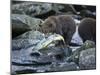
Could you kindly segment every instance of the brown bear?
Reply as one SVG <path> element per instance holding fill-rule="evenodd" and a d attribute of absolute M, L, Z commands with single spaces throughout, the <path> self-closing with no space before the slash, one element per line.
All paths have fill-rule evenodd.
<path fill-rule="evenodd" d="M 65 15 L 60 15 L 56 16 L 51 16 L 46 19 L 41 25 L 40 28 L 42 32 L 47 33 L 51 33 L 49 32 L 54 33 L 55 33 L 59 34 L 63 36 L 66 43 L 66 45 L 70 45 L 69 44 L 71 41 L 73 35 L 76 29 L 75 23 L 73 18 L 71 16 Z"/>
<path fill-rule="evenodd" d="M 86 40 L 90 40 L 95 42 L 96 44 L 96 20 L 92 18 L 84 18 L 79 25 L 78 30 L 78 32 L 84 43 Z"/>

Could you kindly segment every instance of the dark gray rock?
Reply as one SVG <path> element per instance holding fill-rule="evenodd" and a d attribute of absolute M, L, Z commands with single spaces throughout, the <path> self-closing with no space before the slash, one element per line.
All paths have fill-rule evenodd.
<path fill-rule="evenodd" d="M 88 40 L 77 50 L 81 51 L 87 49 L 96 47 L 95 42 Z"/>
<path fill-rule="evenodd" d="M 35 2 L 22 2 L 24 3 L 16 4 L 12 5 L 12 13 L 19 14 L 25 14 L 33 16 L 40 15 L 44 14 L 50 11 L 51 11 L 52 7 L 52 4 L 46 3 L 40 2 L 42 3 L 37 2 L 39 3 Z"/>
<path fill-rule="evenodd" d="M 51 66 L 51 70 L 49 70 L 54 72 L 57 71 L 57 72 L 60 71 L 74 71 L 72 70 L 76 71 L 74 70 L 79 70 L 79 67 L 73 62 L 67 63 L 69 62 L 65 62 L 61 63 L 57 65 L 53 65 Z"/>
<path fill-rule="evenodd" d="M 27 39 L 15 39 L 17 40 L 12 40 L 12 50 L 18 50 L 28 48 L 35 45 L 39 42 L 39 40 Z"/>
<path fill-rule="evenodd" d="M 84 70 L 91 69 L 96 69 L 96 49 L 94 48 L 89 48 L 91 49 L 87 49 L 83 51 L 81 51 L 79 58 L 79 65 L 80 69 Z"/>
<path fill-rule="evenodd" d="M 58 47 L 51 47 L 47 48 L 39 50 L 39 52 L 45 55 L 50 56 L 53 60 L 58 61 L 64 61 L 65 59 L 66 58 L 71 55 L 72 51 L 70 48 L 66 48 Z"/>
<path fill-rule="evenodd" d="M 39 26 L 42 22 L 42 20 L 40 19 L 30 17 L 26 15 L 14 14 L 11 15 L 12 27 L 12 37 L 18 36 L 19 35 L 27 31 L 32 30 L 36 30 L 40 27 Z"/>
<path fill-rule="evenodd" d="M 73 61 L 77 63 L 78 65 L 79 63 L 79 58 L 80 52 L 86 50 L 90 48 L 95 48 L 95 43 L 92 41 L 87 40 L 82 46 L 73 51 L 72 55 L 70 56 L 68 60 L 71 61 Z"/>
<path fill-rule="evenodd" d="M 18 39 L 30 39 L 37 40 L 41 40 L 46 37 L 45 36 L 43 33 L 42 33 L 38 31 L 30 30 L 32 31 L 29 31 L 15 38 L 15 40 Z"/>
<path fill-rule="evenodd" d="M 86 10 L 82 10 L 81 9 L 80 14 L 83 18 L 87 17 L 96 18 L 96 14 L 93 14 L 93 12 L 87 9 Z"/>
<path fill-rule="evenodd" d="M 40 39 L 41 41 L 44 37 L 45 36 L 41 33 L 37 31 L 29 31 L 17 37 L 15 38 L 17 39 L 13 39 L 12 42 L 12 50 L 16 50 L 25 49 L 27 48 L 36 46 L 36 44 L 40 42 Z"/>
<path fill-rule="evenodd" d="M 50 56 L 42 55 L 41 56 L 40 52 L 33 52 L 31 49 L 32 48 L 27 49 L 22 49 L 19 51 L 20 50 L 12 51 L 12 60 L 13 64 L 24 65 L 26 64 L 27 66 L 28 64 L 31 65 L 31 64 L 34 65 L 39 64 L 37 65 L 41 64 L 39 65 L 43 64 L 47 64 L 45 63 L 49 64 L 47 63 L 52 62 L 52 58 Z"/>
<path fill-rule="evenodd" d="M 23 74 L 36 73 L 38 69 L 31 66 L 20 66 L 12 65 L 11 69 L 12 67 L 11 71 L 12 69 L 12 74 L 16 75 L 17 74 Z M 41 70 L 40 71 L 44 72 L 47 68 L 41 67 Z"/>
<path fill-rule="evenodd" d="M 77 12 L 73 6 L 74 5 L 62 4 L 54 4 L 53 3 L 52 8 L 56 13 L 57 14 L 67 14 L 65 13 L 70 14 L 74 14 L 72 13 L 76 14 Z"/>
<path fill-rule="evenodd" d="M 34 73 L 39 72 L 44 72 L 49 69 L 50 65 L 51 65 L 53 60 L 52 59 L 50 56 L 46 56 L 39 54 L 39 52 L 36 53 L 36 52 L 33 53 L 32 49 L 28 48 L 30 49 L 22 49 L 19 51 L 20 50 L 12 51 L 11 59 L 12 65 L 12 69 L 11 69 L 13 74 L 14 73 L 17 74 L 15 73 L 19 74 L 24 73 L 22 74 L 27 73 L 32 73 L 36 72 Z"/>

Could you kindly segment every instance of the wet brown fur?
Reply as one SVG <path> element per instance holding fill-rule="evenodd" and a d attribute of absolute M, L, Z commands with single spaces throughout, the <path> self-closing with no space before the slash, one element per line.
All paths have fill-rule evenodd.
<path fill-rule="evenodd" d="M 96 20 L 92 18 L 84 18 L 81 22 L 78 29 L 79 34 L 83 41 L 84 43 L 86 40 L 90 40 L 96 42 Z"/>
<path fill-rule="evenodd" d="M 41 31 L 45 33 L 50 33 L 50 32 L 59 34 L 63 36 L 65 40 L 66 44 L 69 44 L 71 40 L 76 28 L 75 23 L 72 17 L 67 15 L 60 15 L 58 16 L 51 16 L 47 18 L 44 22 L 45 23 L 42 23 L 41 27 Z"/>

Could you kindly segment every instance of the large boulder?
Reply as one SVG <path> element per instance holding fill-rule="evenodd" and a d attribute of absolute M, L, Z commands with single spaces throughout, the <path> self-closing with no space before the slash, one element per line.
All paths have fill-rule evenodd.
<path fill-rule="evenodd" d="M 65 62 L 63 63 L 59 63 L 55 65 L 52 65 L 50 71 L 55 72 L 68 71 L 74 71 L 72 70 L 76 71 L 74 70 L 79 70 L 79 67 L 73 62 L 67 63 L 69 62 Z M 54 62 L 54 64 L 55 64 L 55 63 Z"/>
<path fill-rule="evenodd" d="M 38 31 L 30 30 L 32 31 L 29 31 L 15 38 L 16 39 L 34 39 L 35 40 L 36 39 L 41 40 L 46 37 L 45 36 L 43 33 L 42 33 Z"/>
<path fill-rule="evenodd" d="M 95 48 L 95 43 L 92 41 L 87 40 L 82 46 L 73 51 L 72 55 L 69 57 L 68 61 L 73 61 L 78 64 L 79 64 L 79 56 L 82 50 L 83 51 L 84 51 L 91 48 Z"/>
<path fill-rule="evenodd" d="M 90 17 L 96 19 L 96 14 L 94 14 L 94 12 L 89 11 L 91 10 L 85 9 L 87 10 L 82 10 L 81 9 L 80 14 L 83 18 Z M 95 12 L 96 12 L 96 11 L 95 10 Z"/>
<path fill-rule="evenodd" d="M 72 6 L 74 5 L 64 4 L 59 4 L 55 3 L 57 4 L 52 4 L 53 9 L 52 7 L 52 9 L 57 13 L 55 14 L 67 14 L 65 13 L 70 14 L 76 14 L 77 13 L 74 7 Z"/>
<path fill-rule="evenodd" d="M 27 31 L 32 30 L 37 30 L 39 26 L 42 22 L 42 20 L 40 19 L 30 17 L 26 15 L 14 14 L 11 15 L 12 29 L 12 37 L 13 37 L 17 36 Z"/>
<path fill-rule="evenodd" d="M 83 51 L 81 51 L 79 58 L 79 65 L 80 69 L 85 70 L 96 69 L 96 49 L 94 48 L 89 48 L 91 49 L 87 49 Z"/>
<path fill-rule="evenodd" d="M 17 14 L 26 14 L 32 16 L 36 16 L 44 14 L 50 12 L 52 9 L 52 5 L 53 4 L 47 3 L 39 2 L 41 3 L 37 2 L 39 3 L 35 2 L 22 2 L 24 3 L 14 4 L 12 6 L 12 13 Z"/>
<path fill-rule="evenodd" d="M 19 36 L 12 40 L 12 50 L 18 50 L 28 48 L 31 46 L 33 46 L 40 42 L 44 37 L 45 39 L 45 36 L 41 33 L 39 31 L 35 31 L 31 30 L 33 31 L 29 31 Z"/>

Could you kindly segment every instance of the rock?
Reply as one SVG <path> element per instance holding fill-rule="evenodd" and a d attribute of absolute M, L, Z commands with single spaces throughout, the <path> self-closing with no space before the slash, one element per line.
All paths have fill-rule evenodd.
<path fill-rule="evenodd" d="M 52 58 L 48 56 L 40 55 L 37 51 L 38 56 L 36 55 L 33 56 L 29 54 L 33 53 L 34 54 L 32 51 L 32 49 L 28 48 L 30 49 L 24 49 L 13 51 L 12 52 L 11 60 L 12 58 L 11 63 L 12 61 L 12 71 L 14 72 L 21 73 L 19 72 L 23 71 L 23 74 L 26 69 L 29 74 L 31 69 L 32 70 L 34 71 L 32 72 L 33 74 L 35 70 L 36 73 L 36 71 L 41 70 L 42 70 L 42 69 L 40 69 L 44 67 L 45 69 L 43 69 L 45 71 L 47 68 L 48 70 L 48 65 L 49 67 L 52 63 Z"/>
<path fill-rule="evenodd" d="M 12 5 L 15 4 L 19 4 L 24 2 L 26 1 L 20 1 L 12 0 Z"/>
<path fill-rule="evenodd" d="M 71 56 L 70 56 L 68 60 L 71 61 L 73 61 L 77 63 L 78 65 L 79 63 L 79 58 L 80 52 L 86 50 L 90 48 L 95 48 L 95 43 L 92 41 L 87 40 L 82 46 L 78 48 L 74 51 L 73 52 Z"/>
<path fill-rule="evenodd" d="M 11 70 L 12 75 L 21 74 L 36 73 L 37 70 L 35 69 L 31 66 L 20 66 L 12 65 Z"/>
<path fill-rule="evenodd" d="M 80 69 L 85 70 L 96 69 L 96 49 L 94 48 L 90 48 L 88 49 L 87 49 L 83 51 L 81 51 L 79 58 L 79 65 Z"/>
<path fill-rule="evenodd" d="M 11 55 L 12 59 L 11 57 L 12 61 L 11 59 L 12 65 L 12 73 L 19 73 L 17 74 L 26 73 L 32 73 L 36 72 L 34 73 L 39 72 L 46 72 L 49 68 L 52 63 L 53 60 L 52 57 L 45 55 L 41 55 L 37 52 L 36 54 L 35 52 L 33 53 L 31 49 L 22 49 L 19 51 L 15 50 L 17 51 L 12 51 L 12 57 Z M 32 53 L 34 55 L 29 55 Z"/>
<path fill-rule="evenodd" d="M 94 13 L 89 10 L 82 10 L 81 9 L 80 14 L 83 18 L 89 17 L 94 18 L 96 19 L 96 15 L 94 14 L 92 14 Z"/>
<path fill-rule="evenodd" d="M 55 65 L 51 66 L 51 70 L 49 71 L 55 72 L 68 71 L 73 71 L 74 69 L 74 71 L 79 69 L 77 65 L 73 62 L 67 63 L 69 62 L 64 62 L 66 63 L 61 63 L 57 65 L 53 66 Z"/>
<path fill-rule="evenodd" d="M 12 51 L 13 55 L 12 53 L 12 64 L 17 65 L 19 65 L 24 66 L 22 65 L 27 66 L 32 65 L 30 66 L 34 65 L 33 66 L 39 65 L 37 66 L 42 65 L 50 64 L 52 62 L 52 58 L 49 56 L 45 55 L 41 55 L 40 52 L 37 52 L 38 55 L 34 55 L 37 53 L 35 52 L 31 52 L 33 51 L 29 48 L 30 49 L 22 49 L 19 51 L 20 50 Z M 33 54 L 33 55 L 32 56 L 32 54 Z"/>
<path fill-rule="evenodd" d="M 72 48 L 68 47 L 64 47 L 66 48 L 63 48 L 65 56 L 66 56 L 66 58 L 72 55 Z"/>
<path fill-rule="evenodd" d="M 32 73 L 41 72 L 45 72 L 60 71 L 66 71 L 73 70 L 77 70 L 77 65 L 74 63 L 64 63 L 61 61 L 57 61 L 57 59 L 54 59 L 52 56 L 44 54 L 45 55 L 40 55 L 37 53 L 39 55 L 37 58 L 37 54 L 35 57 L 35 55 L 33 56 L 29 54 L 33 53 L 33 54 L 35 53 L 31 52 L 31 50 L 22 50 L 18 51 L 12 51 L 12 61 L 11 59 L 12 63 L 12 74 L 23 74 Z M 56 52 L 55 55 L 56 57 Z"/>
<path fill-rule="evenodd" d="M 11 61 L 16 63 L 23 64 L 28 64 L 28 63 L 32 64 L 32 61 L 36 59 L 38 57 L 32 57 L 31 58 L 30 53 L 32 53 L 32 50 L 30 49 L 23 49 L 19 50 L 14 50 L 13 49 L 11 58 L 12 60 Z"/>
<path fill-rule="evenodd" d="M 80 51 L 83 50 L 90 48 L 92 48 L 96 47 L 95 42 L 88 40 L 79 48 Z"/>
<path fill-rule="evenodd" d="M 29 31 L 15 38 L 16 39 L 30 39 L 37 40 L 35 39 L 40 40 L 41 40 L 46 37 L 45 36 L 43 33 L 42 33 L 38 31 L 30 30 L 32 31 Z"/>
<path fill-rule="evenodd" d="M 64 59 L 71 55 L 72 51 L 70 48 L 66 48 L 58 47 L 50 47 L 48 48 L 47 48 L 39 50 L 39 52 L 45 55 L 52 57 L 53 60 L 58 61 L 64 61 Z"/>
<path fill-rule="evenodd" d="M 54 55 L 55 56 L 56 55 L 63 54 L 64 50 L 63 52 L 62 48 L 54 47 L 50 47 L 42 49 L 41 49 L 38 51 L 45 55 L 50 55 L 50 56 Z"/>
<path fill-rule="evenodd" d="M 37 30 L 39 26 L 42 22 L 42 20 L 40 19 L 30 17 L 26 15 L 14 14 L 11 15 L 12 27 L 12 37 L 15 37 L 27 31 L 32 30 Z"/>
<path fill-rule="evenodd" d="M 38 3 L 40 2 L 36 3 L 38 2 L 22 2 L 24 3 L 16 4 L 12 5 L 12 13 L 17 14 L 26 14 L 31 16 L 35 16 L 44 14 L 50 12 L 52 9 L 52 4 L 48 3 L 44 3 L 42 2 Z"/>
<path fill-rule="evenodd" d="M 44 38 L 45 38 L 43 34 L 37 31 L 29 31 L 19 36 L 15 39 L 12 40 L 12 50 L 17 50 L 26 49 L 27 48 L 36 46 L 36 44 L 37 44 Z"/>
<path fill-rule="evenodd" d="M 73 6 L 74 5 L 63 4 L 59 4 L 55 3 L 57 4 L 52 4 L 53 9 L 52 7 L 52 9 L 57 13 L 55 14 L 65 14 L 63 13 L 71 14 L 75 13 L 76 14 L 77 13 Z"/>
<path fill-rule="evenodd" d="M 27 39 L 19 39 L 15 40 L 12 40 L 12 50 L 19 50 L 23 49 L 28 48 L 33 45 L 33 46 L 37 44 L 39 41 L 40 40 Z"/>

